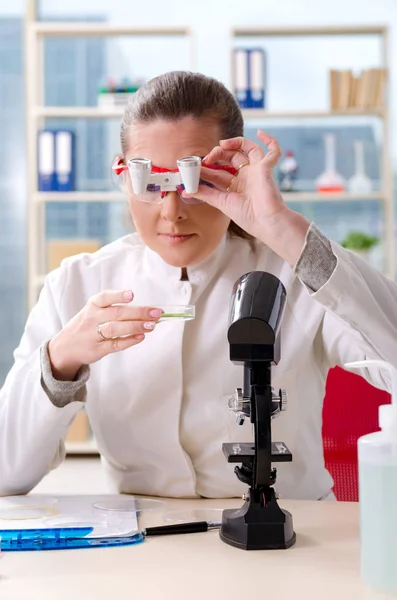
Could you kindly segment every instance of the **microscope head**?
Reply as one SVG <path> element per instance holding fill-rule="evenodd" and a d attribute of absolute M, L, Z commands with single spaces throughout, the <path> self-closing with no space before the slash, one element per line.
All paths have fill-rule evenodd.
<path fill-rule="evenodd" d="M 230 307 L 228 337 L 230 348 L 230 360 L 235 364 L 241 364 L 259 362 L 278 362 L 280 358 L 279 329 L 283 314 L 286 300 L 286 291 L 280 280 L 272 274 L 259 271 L 254 271 L 244 275 L 237 280 L 233 288 Z"/>

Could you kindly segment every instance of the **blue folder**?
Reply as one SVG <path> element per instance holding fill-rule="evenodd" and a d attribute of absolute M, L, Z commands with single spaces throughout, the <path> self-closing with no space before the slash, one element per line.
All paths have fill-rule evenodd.
<path fill-rule="evenodd" d="M 55 550 L 109 547 L 132 545 L 145 541 L 143 533 L 134 533 L 133 535 L 119 536 L 108 536 L 88 538 L 86 536 L 93 532 L 93 527 L 71 528 L 31 529 L 0 530 L 0 547 L 2 552 Z"/>

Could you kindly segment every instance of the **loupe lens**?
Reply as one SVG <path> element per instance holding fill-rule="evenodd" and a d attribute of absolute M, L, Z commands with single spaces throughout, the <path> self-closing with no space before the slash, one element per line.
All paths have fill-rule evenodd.
<path fill-rule="evenodd" d="M 128 167 L 134 169 L 146 169 L 151 170 L 151 160 L 146 158 L 134 158 L 128 160 Z"/>
<path fill-rule="evenodd" d="M 183 167 L 199 167 L 201 164 L 201 158 L 196 156 L 189 156 L 178 160 L 177 159 L 177 163 L 178 167 L 182 166 Z"/>

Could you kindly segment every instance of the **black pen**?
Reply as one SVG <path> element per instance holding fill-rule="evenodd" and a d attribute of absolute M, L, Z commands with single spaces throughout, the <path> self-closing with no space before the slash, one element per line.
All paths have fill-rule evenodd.
<path fill-rule="evenodd" d="M 142 533 L 145 537 L 149 536 L 168 535 L 183 534 L 203 532 L 214 529 L 220 528 L 221 524 L 220 522 L 215 522 L 200 521 L 196 522 L 189 522 L 153 527 L 149 527 L 143 530 Z"/>

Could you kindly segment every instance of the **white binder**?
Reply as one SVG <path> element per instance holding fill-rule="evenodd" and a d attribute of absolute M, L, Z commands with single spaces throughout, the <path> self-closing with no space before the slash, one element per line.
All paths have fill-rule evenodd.
<path fill-rule="evenodd" d="M 38 134 L 37 161 L 38 177 L 38 191 L 52 191 L 56 189 L 55 184 L 55 151 L 54 132 L 50 130 L 40 130 Z"/>
<path fill-rule="evenodd" d="M 55 135 L 55 169 L 56 189 L 59 191 L 70 191 L 74 190 L 74 135 L 72 131 L 66 130 L 58 130 Z"/>

